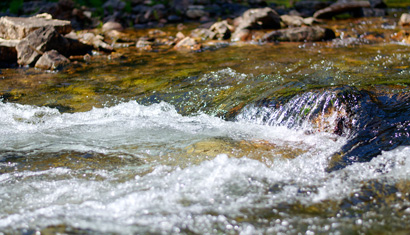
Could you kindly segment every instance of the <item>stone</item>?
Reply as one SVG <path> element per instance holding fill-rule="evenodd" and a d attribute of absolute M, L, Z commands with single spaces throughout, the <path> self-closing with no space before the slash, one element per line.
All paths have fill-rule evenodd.
<path fill-rule="evenodd" d="M 323 9 L 316 11 L 313 16 L 315 18 L 331 18 L 339 14 L 347 12 L 353 12 L 358 11 L 360 15 L 362 14 L 361 9 L 362 8 L 370 8 L 371 6 L 369 1 L 339 1 Z"/>
<path fill-rule="evenodd" d="M 372 8 L 387 8 L 387 4 L 382 0 L 369 0 L 370 4 Z"/>
<path fill-rule="evenodd" d="M 216 33 L 211 31 L 211 30 L 203 28 L 199 28 L 192 30 L 190 36 L 193 38 L 199 38 L 203 40 L 212 39 L 216 37 Z"/>
<path fill-rule="evenodd" d="M 12 63 L 16 63 L 17 61 L 17 54 L 16 47 L 20 40 L 10 40 L 0 39 L 0 62 Z"/>
<path fill-rule="evenodd" d="M 225 20 L 223 21 L 214 23 L 210 28 L 211 31 L 215 33 L 215 37 L 220 40 L 225 39 L 229 39 L 231 36 L 231 30 L 233 30 L 233 27 L 229 25 L 227 21 Z"/>
<path fill-rule="evenodd" d="M 94 33 L 88 32 L 87 33 L 81 34 L 78 39 L 81 42 L 85 44 L 93 46 L 96 50 L 97 49 L 110 52 L 114 50 L 114 48 L 110 45 L 108 43 L 104 42 L 104 37 L 100 35 L 95 35 Z"/>
<path fill-rule="evenodd" d="M 330 4 L 327 2 L 315 0 L 304 0 L 300 1 L 297 1 L 294 5 L 295 9 L 300 13 L 300 15 L 305 17 L 312 16 L 317 11 L 324 8 L 328 7 Z"/>
<path fill-rule="evenodd" d="M 24 38 L 29 34 L 39 28 L 48 26 L 52 26 L 56 29 L 59 34 L 65 34 L 69 33 L 72 29 L 70 21 L 48 19 L 39 17 L 31 17 L 27 18 L 21 17 L 0 17 L 0 37 L 6 39 L 19 39 L 19 40 Z"/>
<path fill-rule="evenodd" d="M 70 60 L 65 57 L 55 50 L 51 50 L 44 53 L 39 59 L 36 63 L 35 66 L 37 68 L 47 70 L 54 70 L 61 69 L 66 65 L 70 63 Z"/>
<path fill-rule="evenodd" d="M 182 49 L 195 50 L 199 50 L 201 47 L 201 45 L 194 39 L 190 37 L 186 37 L 180 41 L 176 44 L 174 48 L 177 49 Z"/>
<path fill-rule="evenodd" d="M 110 21 L 111 22 L 107 22 L 103 24 L 102 28 L 102 32 L 105 32 L 103 33 L 113 30 L 122 31 L 124 30 L 123 26 L 119 23 L 118 22 L 114 22 Z"/>
<path fill-rule="evenodd" d="M 241 29 L 278 29 L 281 27 L 280 22 L 281 20 L 279 15 L 272 9 L 268 7 L 263 8 L 251 9 L 250 9 L 244 12 L 242 16 L 236 21 L 239 21 L 239 23 L 236 30 Z"/>
<path fill-rule="evenodd" d="M 252 39 L 252 34 L 250 30 L 248 29 L 241 29 L 239 30 L 235 30 L 235 31 L 231 37 L 231 41 L 247 41 Z"/>
<path fill-rule="evenodd" d="M 407 13 L 403 13 L 400 18 L 399 23 L 399 25 L 404 26 L 410 26 L 410 14 Z"/>
<path fill-rule="evenodd" d="M 264 41 L 287 41 L 296 42 L 311 41 L 315 41 L 330 40 L 335 38 L 335 34 L 333 30 L 316 26 L 309 27 L 301 27 L 293 28 L 278 30 L 265 34 L 263 38 Z"/>
<path fill-rule="evenodd" d="M 107 0 L 109 1 L 105 1 L 104 5 L 102 7 L 107 10 L 110 11 L 115 10 L 119 11 L 123 10 L 126 6 L 126 3 L 124 1 L 118 0 Z"/>
<path fill-rule="evenodd" d="M 280 16 L 283 23 L 288 26 L 293 27 L 299 27 L 303 25 L 304 23 L 303 17 L 298 16 L 294 15 L 283 15 L 281 16 Z"/>
<path fill-rule="evenodd" d="M 52 26 L 48 26 L 46 27 L 42 27 L 32 32 L 25 38 L 18 43 L 16 47 L 17 53 L 17 60 L 20 65 L 34 65 L 40 56 L 46 51 L 52 50 L 56 50 L 60 53 L 67 57 L 71 55 L 76 55 L 85 54 L 91 50 L 91 47 L 82 43 L 77 40 L 64 37 Z"/>
<path fill-rule="evenodd" d="M 185 13 L 186 16 L 191 19 L 198 19 L 202 17 L 206 16 L 209 14 L 204 10 L 204 6 L 198 5 L 192 5 L 190 6 L 189 6 L 187 11 Z"/>

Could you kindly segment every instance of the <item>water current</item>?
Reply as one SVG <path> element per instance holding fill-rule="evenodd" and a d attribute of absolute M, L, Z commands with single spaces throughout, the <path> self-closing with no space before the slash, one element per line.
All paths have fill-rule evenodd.
<path fill-rule="evenodd" d="M 26 68 L 2 71 L 0 113 L 0 233 L 11 234 L 64 233 L 79 234 L 297 234 L 332 233 L 336 234 L 377 233 L 406 234 L 410 229 L 410 137 L 409 45 L 387 42 L 367 43 L 336 40 L 328 43 L 312 43 L 260 45 L 238 45 L 195 53 L 159 52 L 145 54 L 128 49 L 119 57 L 105 61 L 91 61 L 89 65 L 58 73 L 46 73 Z"/>

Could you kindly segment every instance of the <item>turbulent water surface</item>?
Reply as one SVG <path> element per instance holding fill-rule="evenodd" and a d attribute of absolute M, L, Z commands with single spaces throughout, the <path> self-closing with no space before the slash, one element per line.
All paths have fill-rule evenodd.
<path fill-rule="evenodd" d="M 166 52 L 146 53 L 127 48 L 119 58 L 92 62 L 87 66 L 81 66 L 53 74 L 25 68 L 2 71 L 4 76 L 0 82 L 2 101 L 0 105 L 0 233 L 8 233 L 141 234 L 149 233 L 218 234 L 332 233 L 339 234 L 366 233 L 407 233 L 410 229 L 410 98 L 408 94 L 410 49 L 408 45 L 389 42 L 365 43 L 361 40 L 348 39 L 316 44 L 309 43 L 258 45 L 238 45 L 195 53 Z"/>

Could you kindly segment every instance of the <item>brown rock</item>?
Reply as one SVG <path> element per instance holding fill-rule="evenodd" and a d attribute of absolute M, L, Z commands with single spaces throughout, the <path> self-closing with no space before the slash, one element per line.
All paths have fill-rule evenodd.
<path fill-rule="evenodd" d="M 352 11 L 359 10 L 362 8 L 370 8 L 371 6 L 370 2 L 368 1 L 352 1 L 344 2 L 346 1 L 341 1 L 333 4 L 323 9 L 316 11 L 313 16 L 315 18 L 331 18 L 341 13 Z"/>
<path fill-rule="evenodd" d="M 70 60 L 65 57 L 55 50 L 51 50 L 44 53 L 35 64 L 35 67 L 38 68 L 46 70 L 51 70 L 62 69 L 62 67 L 70 63 Z"/>
<path fill-rule="evenodd" d="M 37 17 L 24 18 L 22 17 L 0 17 L 0 37 L 6 39 L 22 39 L 32 32 L 41 27 L 49 26 L 53 26 L 60 34 L 65 34 L 69 33 L 72 29 L 70 21 L 56 20 Z"/>
<path fill-rule="evenodd" d="M 85 45 L 77 40 L 67 38 L 58 33 L 56 29 L 50 25 L 46 27 L 42 27 L 30 33 L 27 37 L 20 41 L 16 47 L 18 63 L 21 65 L 34 65 L 38 59 L 45 51 L 56 50 L 60 53 L 66 56 L 84 54 L 91 50 L 90 46 Z"/>
<path fill-rule="evenodd" d="M 290 41 L 294 42 L 311 41 L 316 41 L 329 40 L 335 38 L 335 33 L 330 29 L 323 28 L 318 26 L 314 26 L 312 27 L 303 27 L 293 28 L 278 30 L 265 34 L 263 38 L 264 41 Z"/>

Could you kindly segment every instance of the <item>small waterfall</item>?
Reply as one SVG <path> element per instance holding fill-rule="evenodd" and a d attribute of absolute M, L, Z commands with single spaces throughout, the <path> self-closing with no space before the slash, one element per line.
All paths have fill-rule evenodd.
<path fill-rule="evenodd" d="M 314 91 L 296 95 L 285 103 L 278 102 L 274 100 L 267 101 L 262 101 L 245 106 L 243 110 L 239 114 L 236 119 L 238 121 L 242 121 L 254 123 L 261 125 L 278 126 L 285 126 L 292 129 L 302 129 L 308 131 L 321 131 L 333 133 L 340 135 L 346 135 L 348 130 L 346 128 L 346 120 L 348 120 L 348 114 L 346 111 L 346 107 L 341 100 L 338 92 L 334 91 Z"/>

